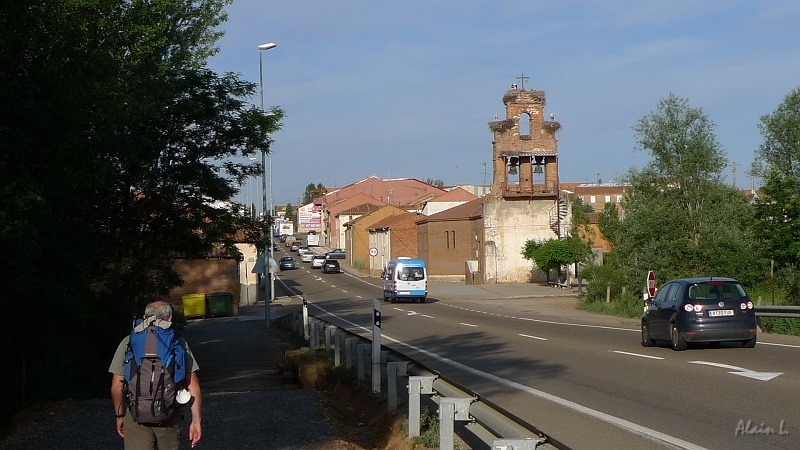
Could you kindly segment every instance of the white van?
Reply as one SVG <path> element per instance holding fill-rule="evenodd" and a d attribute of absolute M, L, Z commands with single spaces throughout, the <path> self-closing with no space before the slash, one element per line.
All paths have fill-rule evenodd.
<path fill-rule="evenodd" d="M 425 262 L 420 259 L 412 259 L 408 257 L 402 257 L 389 261 L 382 275 L 384 282 L 384 301 L 388 300 L 394 303 L 398 300 L 407 299 L 413 302 L 425 303 L 427 296 L 427 273 Z"/>

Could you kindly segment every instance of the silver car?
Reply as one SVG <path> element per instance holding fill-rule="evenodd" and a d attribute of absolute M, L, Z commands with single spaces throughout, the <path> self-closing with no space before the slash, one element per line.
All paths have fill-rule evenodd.
<path fill-rule="evenodd" d="M 316 269 L 317 269 L 321 268 L 327 256 L 318 254 L 314 254 L 311 263 L 311 268 Z"/>

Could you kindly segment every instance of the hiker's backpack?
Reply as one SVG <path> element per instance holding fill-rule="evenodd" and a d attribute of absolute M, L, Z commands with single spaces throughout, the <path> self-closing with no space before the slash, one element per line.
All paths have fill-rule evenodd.
<path fill-rule="evenodd" d="M 133 418 L 138 423 L 158 426 L 174 416 L 177 410 L 176 393 L 186 385 L 185 353 L 169 321 L 150 317 L 144 320 L 137 320 L 130 337 L 125 359 L 126 398 Z"/>

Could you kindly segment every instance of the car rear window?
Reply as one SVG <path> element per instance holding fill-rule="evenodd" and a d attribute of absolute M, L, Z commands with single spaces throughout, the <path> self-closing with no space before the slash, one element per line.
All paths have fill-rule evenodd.
<path fill-rule="evenodd" d="M 689 298 L 692 300 L 703 300 L 734 299 L 746 297 L 746 294 L 743 289 L 738 283 L 720 282 L 710 281 L 689 285 Z"/>

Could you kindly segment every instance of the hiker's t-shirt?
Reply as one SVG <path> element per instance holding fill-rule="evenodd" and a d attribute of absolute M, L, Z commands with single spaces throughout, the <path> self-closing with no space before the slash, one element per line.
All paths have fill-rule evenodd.
<path fill-rule="evenodd" d="M 120 343 L 117 348 L 108 371 L 114 375 L 125 376 L 125 371 L 124 365 L 125 363 L 125 356 L 127 349 L 130 336 L 126 336 Z M 184 349 L 186 356 L 185 363 L 187 375 L 200 369 L 194 357 L 186 342 L 182 337 L 178 338 L 180 346 Z"/>

